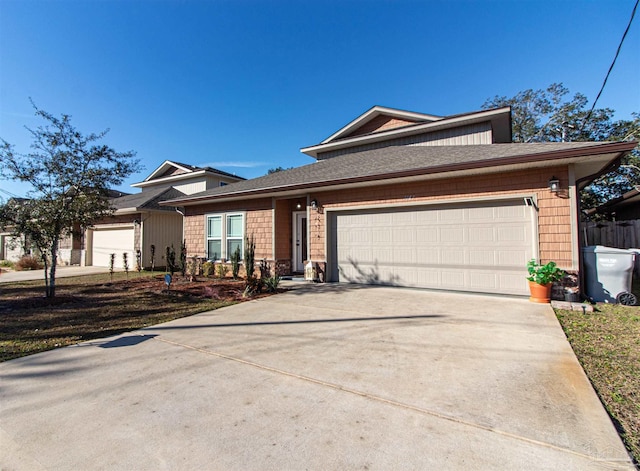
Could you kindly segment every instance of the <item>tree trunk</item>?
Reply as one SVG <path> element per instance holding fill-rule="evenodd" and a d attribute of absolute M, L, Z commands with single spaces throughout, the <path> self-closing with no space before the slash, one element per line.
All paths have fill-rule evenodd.
<path fill-rule="evenodd" d="M 42 260 L 44 265 L 44 269 L 45 289 L 45 293 L 46 297 L 51 297 L 49 293 L 49 286 L 48 267 L 49 267 L 47 258 L 46 256 L 42 256 Z"/>
<path fill-rule="evenodd" d="M 55 297 L 55 290 L 56 286 L 55 284 L 55 280 L 57 261 L 57 239 L 54 244 L 52 244 L 51 250 L 51 254 L 50 269 L 46 291 L 46 295 L 49 299 Z"/>

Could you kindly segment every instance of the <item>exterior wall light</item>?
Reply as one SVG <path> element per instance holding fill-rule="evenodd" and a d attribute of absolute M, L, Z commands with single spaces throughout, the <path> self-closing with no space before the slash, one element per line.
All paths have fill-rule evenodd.
<path fill-rule="evenodd" d="M 553 193 L 557 193 L 560 189 L 560 183 L 558 179 L 554 176 L 552 176 L 550 180 L 548 182 L 548 186 L 551 192 Z"/>
<path fill-rule="evenodd" d="M 297 202 L 296 205 L 296 209 L 299 210 L 303 207 L 302 206 L 300 202 Z"/>
<path fill-rule="evenodd" d="M 318 203 L 316 199 L 312 199 L 314 200 L 311 200 L 311 207 L 313 210 L 317 210 L 318 208 Z"/>

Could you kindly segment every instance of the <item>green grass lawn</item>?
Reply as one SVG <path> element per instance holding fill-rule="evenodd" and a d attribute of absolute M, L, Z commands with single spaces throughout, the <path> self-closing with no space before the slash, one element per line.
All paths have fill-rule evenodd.
<path fill-rule="evenodd" d="M 0 284 L 0 362 L 88 340 L 110 336 L 229 305 L 237 302 L 244 286 L 242 282 L 209 280 L 198 283 L 174 282 L 172 292 L 167 293 L 162 276 L 151 277 L 149 273 L 130 273 L 127 281 L 125 272 L 114 273 L 114 282 L 110 282 L 109 274 L 64 278 L 57 279 L 56 298 L 52 301 L 44 298 L 44 282 L 40 281 Z"/>
<path fill-rule="evenodd" d="M 606 304 L 597 304 L 594 312 L 556 310 L 556 314 L 576 355 L 617 428 L 626 446 L 633 456 L 637 465 L 640 461 L 640 307 L 634 307 Z"/>

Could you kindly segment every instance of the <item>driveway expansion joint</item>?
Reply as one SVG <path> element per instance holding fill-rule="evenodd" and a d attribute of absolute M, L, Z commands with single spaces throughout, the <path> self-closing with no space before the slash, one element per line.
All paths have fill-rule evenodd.
<path fill-rule="evenodd" d="M 611 459 L 605 459 L 593 456 L 546 442 L 519 435 L 452 416 L 436 411 L 408 404 L 378 396 L 351 388 L 283 370 L 207 349 L 193 346 L 154 336 L 153 340 L 227 360 L 235 362 L 273 373 L 301 380 L 339 391 L 345 392 L 378 402 L 416 412 L 465 426 L 497 434 L 503 437 L 569 454 L 583 458 L 599 464 L 609 464 L 616 466 L 622 463 L 628 464 L 627 460 Z"/>

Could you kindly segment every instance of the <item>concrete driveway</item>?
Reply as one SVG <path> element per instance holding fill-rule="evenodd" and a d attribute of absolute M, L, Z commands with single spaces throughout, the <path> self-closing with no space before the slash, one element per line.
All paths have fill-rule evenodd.
<path fill-rule="evenodd" d="M 95 341 L 0 364 L 0 469 L 130 469 L 267 470 L 514 469 L 584 470 L 634 469 L 613 426 L 579 366 L 549 306 L 530 304 L 527 300 L 375 287 L 315 286 L 194 316 L 113 338 Z"/>
<path fill-rule="evenodd" d="M 104 267 L 84 266 L 86 267 L 74 266 L 58 266 L 56 269 L 56 279 L 59 278 L 107 273 L 110 272 L 108 268 Z M 28 270 L 26 271 L 2 271 L 0 274 L 0 283 L 5 283 L 38 280 L 42 280 L 44 285 L 44 270 Z M 120 269 L 116 269 L 116 271 L 123 271 Z"/>

